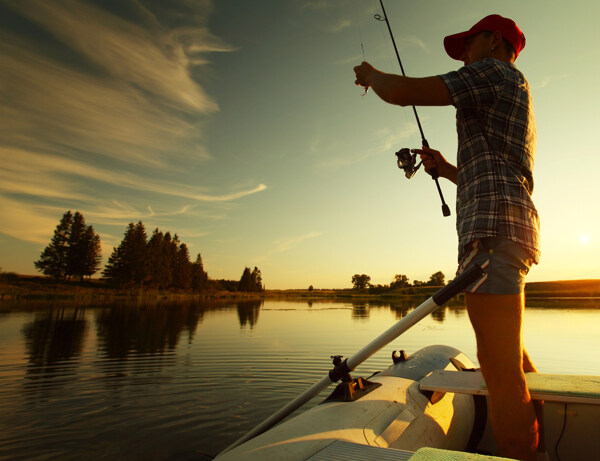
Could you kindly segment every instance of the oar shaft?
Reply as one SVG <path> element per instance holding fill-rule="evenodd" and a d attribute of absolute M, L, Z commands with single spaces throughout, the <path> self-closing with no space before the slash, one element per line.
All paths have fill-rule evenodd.
<path fill-rule="evenodd" d="M 353 370 L 362 363 L 429 314 L 439 307 L 434 301 L 432 296 L 400 320 L 392 327 L 355 354 L 348 358 L 347 363 L 348 367 Z M 273 426 L 317 395 L 335 381 L 331 381 L 329 373 L 314 384 L 302 394 L 289 403 L 237 440 L 223 451 L 222 454 L 255 437 Z"/>
<path fill-rule="evenodd" d="M 463 291 L 471 284 L 482 277 L 484 273 L 480 265 L 474 264 L 467 270 L 457 277 L 446 286 L 442 288 L 386 331 L 348 359 L 347 362 L 348 367 L 352 370 L 417 323 L 436 309 L 444 304 L 457 294 Z"/>
<path fill-rule="evenodd" d="M 346 364 L 350 371 L 355 368 L 432 312 L 437 308 L 444 304 L 455 295 L 462 291 L 469 285 L 479 279 L 484 273 L 480 266 L 475 264 L 412 311 L 385 332 L 362 349 L 347 359 Z M 303 393 L 236 441 L 219 454 L 220 455 L 255 437 L 273 426 L 317 395 L 335 381 L 331 379 L 328 373 Z"/>
<path fill-rule="evenodd" d="M 434 302 L 432 296 L 404 317 L 393 326 L 368 344 L 362 349 L 350 357 L 347 362 L 349 368 L 353 370 L 377 352 L 428 315 L 440 306 Z"/>

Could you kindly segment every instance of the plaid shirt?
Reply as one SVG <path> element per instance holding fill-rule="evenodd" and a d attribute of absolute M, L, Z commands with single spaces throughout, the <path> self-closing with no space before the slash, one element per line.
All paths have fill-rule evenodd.
<path fill-rule="evenodd" d="M 452 103 L 457 109 L 458 152 L 457 159 L 457 230 L 459 238 L 459 260 L 463 258 L 466 247 L 475 239 L 494 236 L 505 237 L 520 244 L 531 253 L 535 263 L 539 263 L 539 217 L 531 197 L 533 190 L 533 171 L 536 143 L 536 129 L 529 85 L 522 73 L 513 65 L 490 58 L 486 58 L 441 76 L 451 95 Z"/>

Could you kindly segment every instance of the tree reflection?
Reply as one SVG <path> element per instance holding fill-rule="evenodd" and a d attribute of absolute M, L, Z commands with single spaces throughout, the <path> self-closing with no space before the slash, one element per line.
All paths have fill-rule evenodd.
<path fill-rule="evenodd" d="M 368 319 L 370 316 L 370 309 L 368 304 L 364 303 L 352 303 L 352 318 L 353 320 L 364 319 Z"/>
<path fill-rule="evenodd" d="M 395 318 L 398 320 L 404 317 L 411 311 L 414 309 L 414 301 L 408 300 L 403 300 L 390 304 L 390 310 L 395 313 Z"/>
<path fill-rule="evenodd" d="M 252 300 L 237 301 L 237 308 L 240 325 L 241 328 L 244 328 L 248 324 L 252 330 L 257 323 L 260 309 L 263 303 L 263 301 L 259 299 L 254 299 Z"/>
<path fill-rule="evenodd" d="M 119 305 L 109 309 L 104 309 L 99 312 L 96 318 L 97 332 L 100 350 L 109 358 L 124 358 L 133 352 L 140 354 L 145 353 L 162 353 L 166 350 L 174 350 L 178 344 L 182 333 L 187 330 L 188 335 L 187 342 L 191 343 L 201 316 L 199 314 L 202 310 L 196 303 L 188 302 L 179 302 L 170 304 L 158 304 L 141 306 Z"/>
<path fill-rule="evenodd" d="M 434 320 L 439 322 L 441 323 L 445 320 L 446 314 L 446 307 L 441 307 L 433 311 L 431 315 Z"/>
<path fill-rule="evenodd" d="M 52 309 L 46 312 L 37 313 L 33 321 L 24 325 L 22 330 L 25 340 L 27 352 L 29 356 L 29 362 L 38 366 L 52 365 L 57 362 L 69 360 L 81 354 L 87 330 L 87 325 L 84 315 L 84 309 L 77 309 L 69 310 L 63 308 L 59 309 Z"/>
<path fill-rule="evenodd" d="M 74 375 L 77 364 L 73 359 L 80 356 L 83 350 L 87 331 L 87 323 L 84 317 L 84 309 L 71 309 L 61 308 L 37 313 L 34 320 L 24 325 L 22 329 L 29 361 L 27 369 L 27 378 L 36 380 L 36 384 L 43 393 L 51 392 L 57 383 L 60 387 L 68 381 L 64 378 L 70 375 Z M 54 381 L 54 386 L 45 386 L 46 381 Z"/>

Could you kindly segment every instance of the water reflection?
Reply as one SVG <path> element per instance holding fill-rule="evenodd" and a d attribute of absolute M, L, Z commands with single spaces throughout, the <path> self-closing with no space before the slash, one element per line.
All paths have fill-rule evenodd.
<path fill-rule="evenodd" d="M 404 317 L 411 311 L 414 309 L 415 305 L 414 303 L 407 299 L 408 300 L 403 300 L 396 302 L 390 304 L 390 309 L 395 315 L 396 321 Z"/>
<path fill-rule="evenodd" d="M 87 331 L 87 326 L 84 309 L 69 310 L 62 308 L 36 313 L 34 320 L 24 325 L 22 329 L 30 364 L 35 365 L 34 372 L 39 373 L 45 367 L 50 366 L 60 361 L 67 361 L 81 354 Z"/>
<path fill-rule="evenodd" d="M 352 303 L 352 320 L 364 320 L 369 318 L 370 314 L 370 308 L 369 304 L 365 303 Z"/>
<path fill-rule="evenodd" d="M 260 309 L 263 303 L 263 301 L 259 299 L 254 299 L 252 300 L 246 300 L 237 302 L 237 308 L 240 326 L 243 329 L 247 324 L 252 330 L 257 323 Z"/>
<path fill-rule="evenodd" d="M 150 354 L 163 353 L 167 350 L 174 350 L 179 342 L 182 334 L 187 333 L 187 344 L 192 343 L 197 326 L 202 317 L 202 309 L 197 303 L 189 302 L 181 302 L 174 304 L 160 304 L 137 307 L 129 305 L 118 305 L 112 308 L 100 310 L 96 318 L 97 333 L 99 348 L 107 358 L 124 358 L 132 353 L 141 354 Z"/>
<path fill-rule="evenodd" d="M 0 374 L 0 410 L 5 417 L 0 446 L 0 459 L 44 459 L 48 457 L 74 459 L 124 458 L 145 459 L 197 459 L 198 451 L 216 453 L 238 436 L 242 424 L 250 426 L 268 416 L 321 376 L 328 352 L 353 353 L 424 301 L 420 296 L 386 302 L 345 300 L 258 300 L 168 304 L 95 306 L 29 305 L 0 313 L 0 351 L 4 352 Z M 529 300 L 524 329 L 528 349 L 542 373 L 597 374 L 600 367 L 600 346 L 596 329 L 600 321 L 599 301 L 547 301 L 539 305 Z M 454 301 L 430 316 L 364 365 L 370 374 L 389 365 L 389 348 L 406 349 L 408 353 L 435 343 L 452 345 L 476 359 L 476 344 L 464 305 Z M 331 334 L 331 326 L 341 324 L 346 334 Z"/>
<path fill-rule="evenodd" d="M 28 358 L 25 379 L 22 384 L 29 391 L 25 393 L 29 399 L 47 398 L 51 395 L 60 395 L 62 389 L 69 381 L 73 380 L 77 372 L 78 362 L 83 350 L 87 334 L 87 326 L 84 309 L 51 308 L 51 309 L 36 313 L 33 321 L 24 324 L 21 330 L 25 341 L 25 347 Z"/>
<path fill-rule="evenodd" d="M 431 315 L 432 319 L 436 321 L 441 323 L 445 320 L 446 314 L 446 307 L 441 307 L 433 311 Z"/>

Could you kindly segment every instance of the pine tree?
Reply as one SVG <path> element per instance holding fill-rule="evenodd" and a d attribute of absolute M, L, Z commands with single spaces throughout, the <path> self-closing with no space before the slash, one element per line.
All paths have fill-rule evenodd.
<path fill-rule="evenodd" d="M 73 218 L 68 239 L 67 260 L 67 278 L 69 279 L 73 276 L 78 276 L 83 280 L 83 274 L 87 248 L 84 238 L 86 227 L 85 220 L 82 214 L 77 211 L 73 214 Z"/>
<path fill-rule="evenodd" d="M 204 269 L 202 258 L 200 253 L 198 253 L 196 260 L 192 265 L 192 280 L 191 285 L 193 290 L 200 291 L 207 287 L 208 276 Z"/>
<path fill-rule="evenodd" d="M 164 241 L 164 234 L 156 228 L 148 242 L 147 248 L 148 276 L 148 285 L 153 288 L 164 288 L 163 284 L 164 274 L 163 268 L 164 266 L 164 255 L 163 251 Z"/>
<path fill-rule="evenodd" d="M 262 278 L 261 271 L 255 266 L 251 274 L 251 281 L 250 285 L 252 291 L 256 291 L 259 292 L 263 290 L 262 282 Z"/>
<path fill-rule="evenodd" d="M 164 235 L 161 251 L 161 269 L 160 267 L 161 275 L 161 288 L 167 288 L 171 285 L 173 280 L 174 256 L 173 247 L 176 248 L 176 244 L 171 236 L 170 232 L 167 231 Z M 178 239 L 176 235 L 174 239 Z"/>
<path fill-rule="evenodd" d="M 107 265 L 103 272 L 103 276 L 111 282 L 118 284 L 123 287 L 128 286 L 142 286 L 147 278 L 147 238 L 145 229 L 143 224 L 140 220 L 137 225 L 130 223 L 118 248 L 114 248 Z"/>
<path fill-rule="evenodd" d="M 85 249 L 84 260 L 82 267 L 81 280 L 83 281 L 84 276 L 90 277 L 99 270 L 101 262 L 101 243 L 99 235 L 95 233 L 94 227 L 90 225 L 86 229 L 82 238 Z"/>
<path fill-rule="evenodd" d="M 70 210 L 65 213 L 54 231 L 54 235 L 49 245 L 42 252 L 39 260 L 34 263 L 35 267 L 44 274 L 58 280 L 65 279 L 68 273 L 68 257 L 69 239 L 71 227 L 73 220 L 73 216 Z"/>
<path fill-rule="evenodd" d="M 102 273 L 102 277 L 111 283 L 117 284 L 121 284 L 121 280 L 123 279 L 123 267 L 120 246 L 118 247 L 113 247 L 113 250 L 104 269 Z"/>
<path fill-rule="evenodd" d="M 244 292 L 249 291 L 253 291 L 252 288 L 252 277 L 250 269 L 247 267 L 245 267 L 241 278 L 238 284 L 238 290 Z"/>
<path fill-rule="evenodd" d="M 147 236 L 145 228 L 142 222 L 139 220 L 134 229 L 133 238 L 130 246 L 129 247 L 130 252 L 128 262 L 131 266 L 131 271 L 133 282 L 136 286 L 143 286 L 144 282 L 146 282 L 148 277 L 147 262 Z"/>
<path fill-rule="evenodd" d="M 177 288 L 187 289 L 190 288 L 192 279 L 192 265 L 189 258 L 189 253 L 185 243 L 181 243 L 177 251 L 174 269 L 173 281 L 173 285 Z"/>

